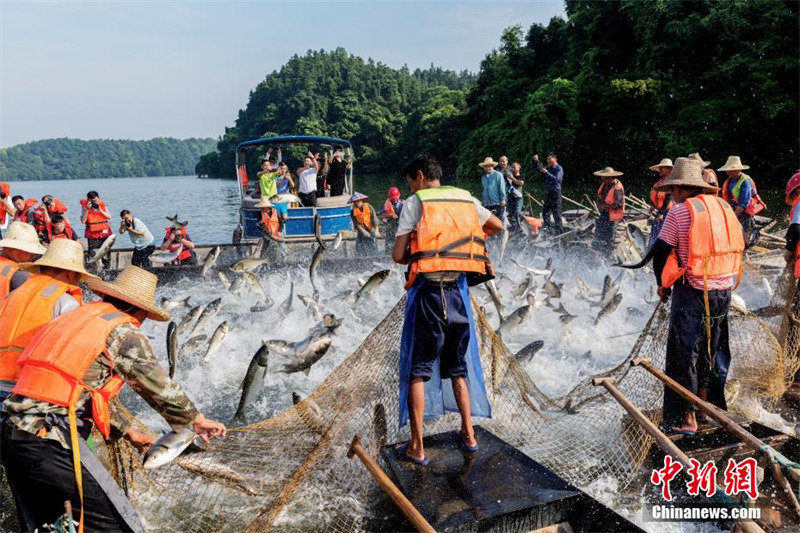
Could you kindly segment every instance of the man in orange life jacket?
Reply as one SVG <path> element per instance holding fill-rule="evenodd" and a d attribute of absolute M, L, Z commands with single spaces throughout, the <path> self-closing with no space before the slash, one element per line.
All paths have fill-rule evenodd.
<path fill-rule="evenodd" d="M 4 238 L 0 240 L 0 301 L 30 278 L 30 273 L 20 269 L 18 264 L 31 262 L 35 257 L 44 253 L 46 248 L 40 244 L 36 231 L 31 225 L 17 221 L 12 221 Z"/>
<path fill-rule="evenodd" d="M 165 228 L 165 236 L 160 247 L 161 250 L 167 250 L 171 252 L 180 252 L 172 264 L 177 265 L 197 265 L 197 259 L 195 251 L 195 245 L 188 235 L 186 228 L 188 222 L 179 222 L 177 213 L 174 217 L 166 217 L 167 220 L 171 222 L 171 225 Z"/>
<path fill-rule="evenodd" d="M 352 204 L 351 211 L 351 218 L 353 226 L 356 232 L 356 252 L 372 253 L 376 250 L 375 239 L 378 234 L 377 222 L 377 218 L 374 210 L 370 204 L 365 202 L 369 197 L 356 191 L 351 196 L 347 202 Z"/>
<path fill-rule="evenodd" d="M 11 199 L 15 209 L 13 216 L 13 219 L 33 225 L 34 225 L 35 219 L 35 213 L 34 215 L 35 208 L 38 202 L 34 199 L 24 199 L 21 195 L 16 195 Z"/>
<path fill-rule="evenodd" d="M 63 239 L 56 239 L 38 261 L 17 265 L 30 273 L 29 279 L 10 293 L 0 304 L 0 399 L 9 393 L 19 374 L 18 360 L 22 352 L 35 334 L 44 326 L 58 317 L 80 306 L 83 300 L 82 292 L 77 283 L 94 277 L 84 270 L 83 247 L 75 241 Z"/>
<path fill-rule="evenodd" d="M 157 276 L 131 265 L 109 284 L 92 277 L 87 284 L 103 300 L 89 303 L 51 322 L 32 339 L 20 357 L 21 373 L 13 391 L 3 404 L 3 422 L 0 452 L 10 485 L 21 510 L 25 531 L 52 522 L 64 512 L 64 501 L 71 501 L 74 519 L 82 519 L 86 531 L 144 531 L 133 508 L 85 442 L 95 424 L 104 439 L 115 440 L 123 435 L 142 452 L 153 440 L 129 429 L 130 420 L 119 413 L 113 400 L 125 382 L 165 419 L 175 432 L 190 427 L 204 440 L 226 435 L 225 425 L 202 416 L 183 390 L 158 363 L 146 335 L 139 328 L 146 318 L 159 321 L 168 320 L 170 314 L 153 304 Z"/>
<path fill-rule="evenodd" d="M 85 226 L 85 234 L 88 244 L 88 250 L 90 257 L 95 250 L 100 248 L 104 242 L 113 232 L 110 226 L 111 215 L 96 191 L 89 191 L 86 198 L 80 201 L 82 209 L 82 213 L 80 219 Z M 106 255 L 102 260 L 103 268 L 107 269 L 110 263 L 110 256 Z"/>
<path fill-rule="evenodd" d="M 594 248 L 608 257 L 615 257 L 621 241 L 620 228 L 620 223 L 623 219 L 625 208 L 624 188 L 618 177 L 623 176 L 622 172 L 616 171 L 611 167 L 607 167 L 592 174 L 603 179 L 597 193 L 597 207 L 600 213 L 595 226 L 595 233 Z"/>
<path fill-rule="evenodd" d="M 767 207 L 759 196 L 753 179 L 741 171 L 749 169 L 748 165 L 743 165 L 739 156 L 729 156 L 725 165 L 717 170 L 726 172 L 727 177 L 722 187 L 722 198 L 730 204 L 739 220 L 746 235 L 750 235 L 754 228 L 753 217 Z"/>
<path fill-rule="evenodd" d="M 44 195 L 41 202 L 34 210 L 34 226 L 42 242 L 49 242 L 49 238 L 51 230 L 52 216 L 56 214 L 66 215 L 67 207 L 60 201 L 49 195 Z"/>
<path fill-rule="evenodd" d="M 433 157 L 422 155 L 410 162 L 402 172 L 414 194 L 405 201 L 400 217 L 392 256 L 395 262 L 408 265 L 407 295 L 399 367 L 399 424 L 401 428 L 410 419 L 411 442 L 397 449 L 400 459 L 426 465 L 422 436 L 423 417 L 443 416 L 445 410 L 459 411 L 462 419 L 459 442 L 466 451 L 477 451 L 471 416 L 491 417 L 491 410 L 485 388 L 474 327 L 468 286 L 494 278 L 486 251 L 485 238 L 502 230 L 502 222 L 466 191 L 441 184 L 441 167 Z M 442 379 L 451 379 L 453 397 L 442 392 Z"/>
<path fill-rule="evenodd" d="M 651 246 L 657 237 L 664 219 L 672 203 L 671 197 L 668 192 L 658 191 L 655 187 L 664 181 L 670 174 L 673 168 L 673 164 L 672 160 L 668 158 L 664 158 L 657 164 L 649 167 L 650 170 L 658 173 L 658 179 L 654 186 L 650 191 L 650 199 L 651 203 L 650 210 L 651 219 L 650 220 L 651 230 L 648 242 L 648 248 Z"/>
<path fill-rule="evenodd" d="M 675 203 L 669 212 L 653 249 L 653 266 L 662 301 L 672 298 L 665 367 L 665 373 L 692 392 L 722 409 L 726 409 L 724 389 L 731 357 L 728 328 L 728 313 L 732 289 L 741 275 L 744 240 L 740 225 L 728 203 L 715 195 L 716 189 L 703 180 L 701 162 L 682 157 L 677 159 L 672 174 L 658 188 L 670 192 Z M 665 431 L 692 435 L 698 428 L 698 420 L 693 406 L 665 386 L 663 411 Z"/>
<path fill-rule="evenodd" d="M 387 198 L 378 213 L 379 218 L 383 221 L 383 230 L 386 252 L 390 254 L 393 248 L 395 239 L 397 226 L 399 217 L 402 211 L 403 203 L 400 197 L 400 190 L 396 187 L 391 187 L 388 192 Z"/>

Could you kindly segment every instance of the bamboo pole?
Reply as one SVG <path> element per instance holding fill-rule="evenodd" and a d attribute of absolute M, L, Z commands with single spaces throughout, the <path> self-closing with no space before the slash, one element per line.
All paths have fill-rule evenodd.
<path fill-rule="evenodd" d="M 722 410 L 710 403 L 701 399 L 682 386 L 653 365 L 650 359 L 642 358 L 635 358 L 629 363 L 633 366 L 641 366 L 647 370 L 669 387 L 680 396 L 691 403 L 720 424 L 725 429 L 732 433 L 755 450 L 759 454 L 763 456 L 769 465 L 774 465 L 777 451 L 767 445 L 728 417 Z M 800 503 L 793 491 L 790 489 L 783 492 L 788 504 L 800 520 Z M 788 483 L 780 469 L 771 469 L 779 484 L 785 489 Z M 796 468 L 786 468 L 791 478 L 797 482 L 800 477 L 800 471 Z"/>
<path fill-rule="evenodd" d="M 684 468 L 688 469 L 692 467 L 689 457 L 671 440 L 627 398 L 615 387 L 615 380 L 611 377 L 603 377 L 601 378 L 593 378 L 592 383 L 596 386 L 603 386 L 611 395 L 629 414 L 656 442 L 662 450 L 675 458 Z M 762 528 L 754 522 L 750 521 L 739 521 L 737 523 L 744 532 L 751 533 L 764 532 Z"/>
<path fill-rule="evenodd" d="M 434 529 L 384 472 L 377 463 L 366 451 L 361 444 L 361 439 L 359 435 L 355 435 L 346 456 L 351 459 L 356 454 L 358 457 L 383 490 L 388 495 L 403 514 L 405 515 L 418 531 L 428 533 L 435 533 Z"/>
<path fill-rule="evenodd" d="M 538 206 L 543 207 L 543 203 L 541 202 L 530 194 L 530 193 L 525 192 L 527 193 L 525 193 L 529 200 L 530 200 L 538 205 Z"/>
<path fill-rule="evenodd" d="M 579 202 L 576 201 L 562 194 L 562 199 L 576 206 L 591 212 L 593 209 L 592 207 L 588 207 Z"/>

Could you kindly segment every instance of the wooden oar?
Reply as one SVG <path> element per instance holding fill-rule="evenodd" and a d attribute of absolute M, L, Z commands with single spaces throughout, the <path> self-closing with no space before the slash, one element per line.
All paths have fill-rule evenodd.
<path fill-rule="evenodd" d="M 593 378 L 592 383 L 596 386 L 603 386 L 609 393 L 625 410 L 656 442 L 663 451 L 673 457 L 687 470 L 692 467 L 689 457 L 648 418 L 626 397 L 616 388 L 614 378 L 610 377 L 602 377 L 598 378 Z M 750 533 L 763 532 L 762 528 L 752 521 L 741 521 L 737 522 L 744 531 Z"/>
<path fill-rule="evenodd" d="M 789 485 L 780 468 L 772 468 L 777 467 L 776 460 L 780 459 L 785 463 L 790 462 L 785 457 L 729 418 L 725 412 L 712 404 L 703 400 L 678 383 L 652 364 L 651 360 L 647 358 L 635 358 L 629 363 L 633 366 L 642 366 L 685 400 L 691 403 L 717 422 L 724 428 L 750 446 L 758 453 L 763 456 L 771 468 L 776 479 L 784 489 L 784 498 L 800 520 L 800 503 Z M 800 480 L 800 469 L 787 466 L 787 471 L 791 478 L 796 481 Z"/>
<path fill-rule="evenodd" d="M 392 500 L 399 509 L 409 520 L 413 524 L 417 531 L 429 533 L 435 533 L 435 530 L 383 471 L 378 464 L 366 451 L 361 444 L 361 439 L 359 435 L 355 435 L 346 456 L 351 459 L 356 454 L 358 457 L 383 490 Z"/>

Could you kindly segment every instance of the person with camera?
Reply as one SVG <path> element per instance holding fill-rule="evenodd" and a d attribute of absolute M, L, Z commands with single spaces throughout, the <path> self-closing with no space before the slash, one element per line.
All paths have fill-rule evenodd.
<path fill-rule="evenodd" d="M 194 250 L 195 245 L 189 237 L 186 228 L 187 222 L 177 222 L 177 214 L 172 225 L 167 227 L 165 237 L 160 247 L 161 250 L 167 250 L 171 252 L 178 252 L 178 257 L 170 264 L 177 265 L 197 265 L 197 258 Z M 168 220 L 172 221 L 172 219 L 168 217 Z"/>
<path fill-rule="evenodd" d="M 85 234 L 88 244 L 88 251 L 91 256 L 95 249 L 99 249 L 107 238 L 113 233 L 110 226 L 111 215 L 107 209 L 105 204 L 99 196 L 98 191 L 89 191 L 86 198 L 80 201 L 82 212 L 80 220 L 85 226 Z M 107 255 L 102 261 L 103 267 L 107 269 L 111 258 Z"/>
<path fill-rule="evenodd" d="M 55 214 L 59 214 L 65 216 L 67 209 L 64 203 L 48 194 L 42 197 L 41 202 L 34 210 L 34 220 L 33 225 L 39 235 L 41 241 L 46 243 L 50 241 L 52 218 Z"/>
<path fill-rule="evenodd" d="M 129 210 L 122 210 L 120 213 L 121 222 L 119 232 L 121 234 L 127 233 L 134 247 L 131 260 L 131 264 L 142 268 L 149 269 L 151 265 L 149 257 L 155 251 L 154 238 L 152 234 L 145 224 L 139 219 L 133 216 Z"/>
<path fill-rule="evenodd" d="M 69 221 L 64 214 L 58 213 L 53 213 L 50 217 L 50 221 L 47 232 L 48 236 L 48 242 L 52 242 L 53 240 L 61 238 L 78 241 L 79 239 L 71 227 Z"/>

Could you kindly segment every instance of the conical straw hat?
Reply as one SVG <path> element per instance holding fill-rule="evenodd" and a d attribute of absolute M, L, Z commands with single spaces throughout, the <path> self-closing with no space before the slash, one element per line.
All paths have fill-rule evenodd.
<path fill-rule="evenodd" d="M 661 167 L 667 167 L 671 168 L 674 166 L 672 160 L 668 158 L 664 158 L 657 164 L 649 167 L 649 170 L 653 171 L 657 171 Z"/>
<path fill-rule="evenodd" d="M 0 239 L 0 248 L 6 248 L 19 250 L 38 255 L 45 253 L 46 248 L 40 244 L 37 232 L 32 225 L 19 221 L 14 221 L 9 225 L 3 239 Z"/>
<path fill-rule="evenodd" d="M 664 191 L 673 186 L 678 186 L 699 188 L 706 192 L 716 193 L 718 187 L 710 185 L 703 180 L 702 171 L 702 165 L 701 161 L 684 157 L 680 157 L 676 159 L 672 174 L 654 186 L 654 190 Z"/>
<path fill-rule="evenodd" d="M 729 156 L 724 166 L 717 169 L 720 171 L 724 171 L 745 170 L 751 167 L 742 164 L 739 156 Z"/>
<path fill-rule="evenodd" d="M 357 191 L 355 191 L 348 200 L 348 203 L 354 203 L 357 201 L 362 200 L 360 201 L 367 200 L 369 197 Z"/>
<path fill-rule="evenodd" d="M 594 175 L 600 177 L 618 177 L 623 175 L 623 173 L 619 171 L 615 171 L 612 167 L 606 167 L 602 170 L 593 172 Z"/>
<path fill-rule="evenodd" d="M 131 304 L 147 312 L 147 318 L 158 321 L 165 321 L 169 319 L 169 313 L 155 305 L 155 294 L 158 277 L 154 274 L 135 266 L 127 266 L 117 277 L 113 282 L 104 282 L 97 277 L 86 282 L 90 289 L 97 293 L 106 295 Z"/>
<path fill-rule="evenodd" d="M 706 167 L 710 165 L 710 162 L 708 161 L 703 160 L 699 153 L 695 152 L 696 153 L 692 153 L 687 157 L 690 159 L 696 160 L 700 162 L 701 162 L 702 167 Z"/>
<path fill-rule="evenodd" d="M 23 269 L 33 272 L 38 272 L 41 267 L 50 267 L 75 272 L 81 274 L 81 281 L 85 281 L 96 277 L 85 270 L 84 263 L 84 253 L 83 248 L 79 242 L 68 239 L 55 239 L 49 246 L 42 256 L 37 261 L 28 263 L 20 263 L 18 266 Z"/>
<path fill-rule="evenodd" d="M 481 167 L 491 166 L 494 167 L 498 165 L 498 163 L 494 161 L 491 157 L 486 157 L 483 162 L 479 163 L 478 166 Z"/>

